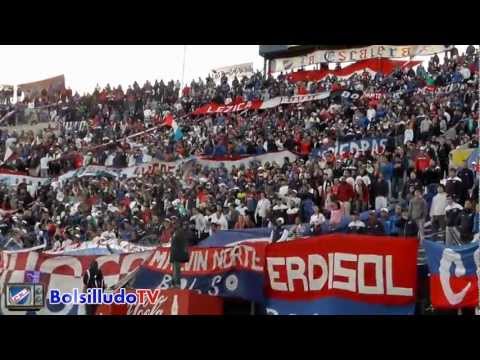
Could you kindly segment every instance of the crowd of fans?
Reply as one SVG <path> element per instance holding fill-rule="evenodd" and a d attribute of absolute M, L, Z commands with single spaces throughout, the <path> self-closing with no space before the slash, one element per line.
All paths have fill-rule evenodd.
<path fill-rule="evenodd" d="M 432 57 L 427 66 L 399 69 L 388 75 L 364 73 L 341 79 L 330 76 L 320 81 L 290 83 L 285 74 L 264 77 L 259 73 L 230 82 L 224 76 L 218 85 L 211 78 L 195 81 L 182 89 L 178 81 L 147 83 L 141 88 L 136 82 L 124 92 L 121 87 L 97 89 L 90 95 L 80 96 L 67 90 L 53 98 L 47 94 L 12 105 L 3 111 L 17 110 L 9 119 L 13 124 L 21 123 L 29 102 L 57 126 L 37 133 L 7 129 L 0 133 L 2 168 L 50 179 L 41 186 L 27 181 L 13 186 L 2 185 L 0 192 L 0 246 L 25 247 L 46 243 L 50 249 L 66 241 L 84 241 L 100 238 L 153 243 L 168 243 L 178 223 L 189 222 L 197 237 L 191 242 L 196 243 L 218 230 L 272 227 L 272 241 L 282 241 L 295 237 L 332 231 L 345 231 L 398 236 L 428 236 L 454 244 L 470 242 L 478 231 L 478 178 L 473 164 L 452 168 L 448 157 L 452 149 L 478 147 L 478 49 L 470 45 L 464 55 L 450 50 L 441 63 L 438 54 Z M 296 161 L 258 163 L 253 160 L 248 166 L 209 168 L 196 164 L 179 168 L 171 174 L 161 169 L 132 179 L 105 173 L 59 181 L 58 176 L 87 165 L 121 168 L 150 162 L 154 160 L 172 161 L 202 154 L 216 156 L 258 155 L 287 149 L 298 156 Z M 226 103 L 329 91 L 334 95 L 344 90 L 363 92 L 359 100 L 331 95 L 325 100 L 285 105 L 270 109 L 200 116 L 190 114 L 193 110 L 209 102 Z M 368 151 L 337 154 L 322 151 L 318 157 L 313 150 L 364 138 L 387 138 L 387 144 L 377 152 Z M 176 141 L 169 126 L 160 126 L 167 114 L 173 114 L 184 136 Z M 383 94 L 372 98 L 367 94 Z"/>

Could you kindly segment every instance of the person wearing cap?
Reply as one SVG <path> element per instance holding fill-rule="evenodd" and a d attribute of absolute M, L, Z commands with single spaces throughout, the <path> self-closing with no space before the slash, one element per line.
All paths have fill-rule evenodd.
<path fill-rule="evenodd" d="M 463 207 L 455 201 L 451 195 L 447 195 L 447 205 L 445 209 L 446 219 L 445 242 L 446 246 L 460 245 L 460 233 L 458 227 L 460 224 L 460 217 Z"/>
<path fill-rule="evenodd" d="M 289 233 L 285 226 L 284 225 L 284 219 L 280 217 L 275 220 L 275 224 L 271 232 L 270 237 L 270 241 L 273 243 L 284 241 L 288 240 Z"/>

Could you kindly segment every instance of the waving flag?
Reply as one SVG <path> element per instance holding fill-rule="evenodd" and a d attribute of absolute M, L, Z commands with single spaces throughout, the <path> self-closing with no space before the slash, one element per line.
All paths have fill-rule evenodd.
<path fill-rule="evenodd" d="M 172 114 L 169 114 L 165 116 L 164 121 L 164 125 L 171 127 L 174 131 L 173 136 L 175 141 L 179 141 L 183 137 L 183 133 L 175 120 Z"/>
<path fill-rule="evenodd" d="M 433 307 L 446 309 L 471 308 L 475 307 L 479 305 L 480 271 L 480 253 L 479 242 L 462 246 L 446 247 L 445 245 L 430 241 L 425 241 L 425 247 L 430 275 L 430 294 Z"/>

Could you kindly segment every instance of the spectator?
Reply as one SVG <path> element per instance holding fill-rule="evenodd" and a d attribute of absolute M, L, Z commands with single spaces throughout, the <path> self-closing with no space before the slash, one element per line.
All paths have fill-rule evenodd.
<path fill-rule="evenodd" d="M 323 214 L 321 213 L 320 213 L 319 209 L 316 205 L 314 208 L 314 214 L 310 216 L 310 220 L 309 222 L 311 230 L 310 230 L 312 234 L 319 235 L 322 231 L 322 226 L 325 222 L 325 218 Z"/>
<path fill-rule="evenodd" d="M 452 195 L 447 195 L 447 205 L 445 210 L 446 212 L 446 245 L 449 246 L 456 245 L 460 244 L 460 234 L 458 228 L 460 219 L 460 215 L 463 210 L 463 207 L 454 201 Z"/>
<path fill-rule="evenodd" d="M 211 235 L 217 230 L 228 230 L 228 223 L 226 218 L 222 211 L 222 207 L 217 205 L 217 209 L 215 213 L 210 216 L 210 222 L 212 226 L 210 230 L 210 235 Z"/>
<path fill-rule="evenodd" d="M 424 238 L 424 225 L 425 219 L 427 215 L 427 202 L 423 199 L 422 194 L 420 190 L 415 190 L 415 196 L 410 200 L 408 212 L 408 217 L 416 222 L 419 231 L 418 236 L 422 242 Z"/>
<path fill-rule="evenodd" d="M 369 212 L 369 215 L 368 220 L 366 226 L 366 231 L 368 234 L 377 235 L 383 235 L 385 234 L 383 225 L 378 221 L 377 217 L 376 212 L 372 210 L 372 211 Z"/>
<path fill-rule="evenodd" d="M 348 228 L 349 232 L 354 233 L 364 233 L 366 229 L 366 226 L 364 222 L 359 219 L 359 216 L 357 212 L 353 212 L 352 215 L 351 221 L 348 225 Z"/>
<path fill-rule="evenodd" d="M 373 184 L 373 192 L 375 195 L 375 210 L 379 210 L 382 208 L 388 207 L 388 201 L 387 199 L 389 191 L 389 185 L 387 181 L 383 178 L 383 174 L 379 173 L 377 181 Z"/>
<path fill-rule="evenodd" d="M 287 229 L 284 226 L 284 222 L 283 218 L 279 218 L 275 220 L 275 225 L 271 232 L 270 239 L 272 243 L 275 243 L 281 241 L 286 241 L 288 238 L 289 233 Z"/>
<path fill-rule="evenodd" d="M 345 177 L 341 177 L 340 179 L 340 183 L 337 190 L 337 199 L 340 203 L 342 208 L 343 208 L 345 217 L 350 215 L 350 211 L 351 203 L 353 199 L 354 193 L 352 185 L 347 182 Z"/>
<path fill-rule="evenodd" d="M 430 210 L 430 215 L 432 227 L 432 231 L 436 238 L 442 237 L 445 230 L 446 223 L 445 214 L 446 216 L 447 199 L 447 195 L 445 192 L 445 188 L 443 185 L 439 184 L 437 188 L 437 194 L 433 198 L 432 204 Z"/>
<path fill-rule="evenodd" d="M 335 230 L 340 224 L 342 219 L 343 214 L 343 210 L 341 208 L 340 203 L 335 201 L 332 206 L 332 210 L 330 212 L 330 217 L 329 222 L 331 230 Z"/>
<path fill-rule="evenodd" d="M 446 193 L 450 196 L 459 199 L 463 198 L 463 194 L 464 188 L 462 181 L 457 175 L 456 177 L 456 173 L 455 169 L 451 168 L 449 171 L 449 175 L 450 175 L 446 180 L 445 185 Z"/>
<path fill-rule="evenodd" d="M 257 204 L 255 211 L 254 217 L 258 226 L 265 226 L 266 222 L 267 215 L 267 211 L 269 211 L 271 207 L 271 203 L 270 200 L 265 197 L 265 193 L 261 191 L 260 195 L 260 199 Z"/>
<path fill-rule="evenodd" d="M 414 220 L 410 219 L 409 218 L 409 210 L 407 209 L 403 209 L 401 214 L 401 218 L 398 220 L 396 225 L 399 230 L 399 235 L 402 236 L 406 237 L 417 236 L 419 231 L 418 225 L 417 224 Z"/>
<path fill-rule="evenodd" d="M 293 237 L 300 237 L 308 234 L 309 233 L 309 229 L 305 225 L 301 223 L 301 220 L 299 216 L 298 215 L 295 219 L 294 224 L 290 231 Z"/>
<path fill-rule="evenodd" d="M 474 218 L 476 214 L 473 211 L 471 202 L 467 200 L 465 203 L 464 207 L 459 216 L 459 226 L 460 240 L 462 244 L 470 243 L 473 239 Z"/>

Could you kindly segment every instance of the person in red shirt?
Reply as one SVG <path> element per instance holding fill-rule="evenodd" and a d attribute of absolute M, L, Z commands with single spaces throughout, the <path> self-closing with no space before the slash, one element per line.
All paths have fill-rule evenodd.
<path fill-rule="evenodd" d="M 310 154 L 311 148 L 311 141 L 309 137 L 305 137 L 307 138 L 302 139 L 299 145 L 300 150 L 300 154 L 303 156 L 307 156 Z"/>
<path fill-rule="evenodd" d="M 352 185 L 347 182 L 346 181 L 345 177 L 341 177 L 340 180 L 340 184 L 338 185 L 337 194 L 337 200 L 340 202 L 346 216 L 350 216 L 351 202 L 353 199 L 354 195 L 354 191 Z"/>
<path fill-rule="evenodd" d="M 421 146 L 419 154 L 416 156 L 415 161 L 415 168 L 419 179 L 422 179 L 423 175 L 423 174 L 430 166 L 431 159 L 430 158 L 425 152 L 425 148 Z"/>

